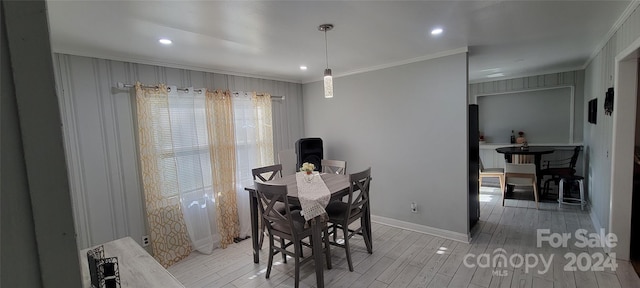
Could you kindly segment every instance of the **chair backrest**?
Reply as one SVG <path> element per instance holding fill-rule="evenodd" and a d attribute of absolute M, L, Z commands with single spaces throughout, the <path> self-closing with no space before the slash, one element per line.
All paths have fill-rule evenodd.
<path fill-rule="evenodd" d="M 288 150 L 283 150 L 278 152 L 278 158 L 279 162 L 282 166 L 282 174 L 285 175 L 292 175 L 296 173 L 297 171 L 297 159 L 296 154 L 294 149 L 286 149 Z"/>
<path fill-rule="evenodd" d="M 253 179 L 254 181 L 258 179 L 264 182 L 272 180 L 276 178 L 276 176 L 282 177 L 282 164 L 277 164 L 273 165 L 262 167 L 252 169 L 252 173 Z M 267 174 L 266 176 L 263 174 Z"/>
<path fill-rule="evenodd" d="M 369 195 L 371 168 L 369 168 L 363 171 L 349 175 L 350 181 L 350 187 L 349 191 L 348 200 L 347 219 L 349 219 L 352 215 L 353 210 L 357 208 L 363 209 L 363 206 L 369 202 Z M 353 196 L 357 192 L 359 192 L 357 196 Z"/>
<path fill-rule="evenodd" d="M 505 173 L 524 174 L 531 174 L 535 175 L 536 173 L 536 168 L 535 164 L 529 163 L 522 164 L 510 163 L 505 163 Z"/>
<path fill-rule="evenodd" d="M 536 173 L 536 168 L 535 164 L 530 163 L 522 164 L 509 163 L 505 163 L 505 183 L 515 185 L 526 185 L 530 186 L 535 185 Z"/>
<path fill-rule="evenodd" d="M 335 174 L 339 174 L 346 175 L 346 161 L 321 159 L 322 172 L 324 173 Z"/>
<path fill-rule="evenodd" d="M 255 181 L 255 187 L 258 197 L 259 204 L 258 207 L 264 222 L 269 230 L 270 232 L 273 228 L 273 226 L 277 226 L 281 232 L 293 235 L 293 219 L 287 199 L 287 185 L 271 185 Z M 275 205 L 278 202 L 283 203 L 285 208 L 284 211 Z"/>
<path fill-rule="evenodd" d="M 579 155 L 580 152 L 582 148 L 582 146 L 577 146 L 574 148 L 574 152 L 572 156 L 569 165 L 571 166 L 568 168 L 575 168 Z"/>

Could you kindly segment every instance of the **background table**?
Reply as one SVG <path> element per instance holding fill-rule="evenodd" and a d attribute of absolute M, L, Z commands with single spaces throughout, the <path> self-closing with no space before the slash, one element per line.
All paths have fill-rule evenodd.
<path fill-rule="evenodd" d="M 506 147 L 495 148 L 498 153 L 504 154 L 507 163 L 511 163 L 512 155 L 534 155 L 534 163 L 536 166 L 536 170 L 537 186 L 539 189 L 542 180 L 541 169 L 541 159 L 542 155 L 547 154 L 552 154 L 555 150 L 554 148 L 542 146 L 530 146 L 526 149 L 523 149 L 519 146 L 510 146 Z"/>

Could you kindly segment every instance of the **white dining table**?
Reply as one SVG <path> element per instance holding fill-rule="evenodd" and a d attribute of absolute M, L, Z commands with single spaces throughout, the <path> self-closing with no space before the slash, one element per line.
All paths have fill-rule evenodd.
<path fill-rule="evenodd" d="M 318 216 L 309 221 L 312 228 L 312 242 L 315 265 L 316 269 L 317 287 L 320 288 L 324 287 L 323 268 L 324 258 L 322 254 L 322 217 Z M 320 174 L 315 177 L 321 177 L 331 194 L 330 200 L 337 200 L 349 194 L 349 190 L 350 184 L 349 175 L 333 174 Z M 254 263 L 259 263 L 259 248 L 258 201 L 257 194 L 253 186 L 244 188 L 250 193 L 251 233 L 253 248 Z M 288 200 L 291 205 L 300 205 L 298 187 L 295 174 L 285 176 L 267 182 L 267 183 L 287 186 Z M 363 218 L 365 225 L 362 232 L 367 234 L 371 240 L 371 226 L 369 206 L 366 205 Z"/>

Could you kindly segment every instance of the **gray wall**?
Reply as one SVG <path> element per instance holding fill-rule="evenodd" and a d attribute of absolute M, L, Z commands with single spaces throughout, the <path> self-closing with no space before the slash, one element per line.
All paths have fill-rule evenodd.
<path fill-rule="evenodd" d="M 17 106 L 5 27 L 6 18 L 2 14 L 0 50 L 1 76 L 0 121 L 2 134 L 0 140 L 1 150 L 1 180 L 0 184 L 1 188 L 0 217 L 2 230 L 0 252 L 1 279 L 0 286 L 9 287 L 42 287 L 32 209 L 29 192 L 20 131 Z"/>
<path fill-rule="evenodd" d="M 324 99 L 321 81 L 303 85 L 305 128 L 305 136 L 323 138 L 325 158 L 347 160 L 349 173 L 360 171 L 371 166 L 373 179 L 371 189 L 372 214 L 393 219 L 467 235 L 468 230 L 467 191 L 468 168 L 467 119 L 467 53 L 455 55 L 363 73 L 334 79 L 334 99 Z M 410 202 L 417 202 L 420 213 L 410 213 Z"/>
<path fill-rule="evenodd" d="M 567 144 L 572 143 L 579 143 L 583 142 L 584 104 L 584 70 L 572 71 L 494 81 L 476 83 L 469 85 L 470 103 L 478 103 L 478 95 L 499 94 L 499 96 L 479 96 L 482 97 L 489 97 L 520 96 L 524 93 L 528 93 L 532 95 L 540 95 L 541 101 L 545 101 L 545 105 L 551 107 L 556 105 L 553 99 L 546 98 L 543 96 L 561 92 L 565 94 L 569 93 L 568 88 L 558 90 L 554 89 L 548 90 L 539 90 L 569 86 L 574 88 L 574 124 L 573 128 L 574 136 L 571 143 L 567 136 L 563 141 L 554 141 L 549 139 L 542 135 L 536 138 L 536 135 L 526 135 L 528 140 L 534 144 L 539 143 Z M 503 133 L 495 133 L 488 135 L 488 142 L 493 143 L 509 143 L 510 129 L 505 128 Z M 482 116 L 493 122 L 515 122 L 504 113 L 494 113 Z M 520 119 L 522 123 L 539 123 L 538 115 L 531 115 L 526 119 Z M 530 105 L 523 103 L 513 107 L 502 107 L 506 110 L 529 109 Z M 546 127 L 541 127 L 540 131 L 555 131 L 554 125 L 546 125 Z M 532 129 L 513 127 L 517 131 L 523 129 L 525 133 Z M 528 117 L 522 112 L 519 117 Z M 525 91 L 538 90 L 533 92 L 527 92 Z M 566 113 L 570 113 L 568 107 Z"/>
<path fill-rule="evenodd" d="M 294 147 L 295 141 L 303 136 L 301 84 L 292 83 L 155 66 L 60 54 L 54 54 L 54 63 L 56 68 L 57 84 L 62 112 L 65 141 L 79 247 L 84 248 L 129 235 L 140 244 L 142 236 L 147 234 L 143 199 L 137 155 L 134 96 L 132 89 L 120 90 L 114 88 L 116 82 L 133 84 L 137 81 L 151 85 L 162 83 L 184 87 L 264 92 L 287 97 L 284 101 L 273 101 L 274 150 L 278 151 Z"/>
<path fill-rule="evenodd" d="M 64 153 L 59 109 L 55 87 L 45 1 L 35 1 L 5 1 L 1 2 L 0 30 L 1 94 L 0 98 L 1 134 L 0 141 L 1 151 L 0 191 L 2 200 L 0 210 L 1 220 L 0 287 L 81 287 L 79 263 Z"/>
<path fill-rule="evenodd" d="M 613 137 L 612 131 L 613 123 L 612 117 L 604 114 L 603 104 L 607 88 L 614 86 L 615 56 L 640 37 L 640 9 L 635 9 L 623 23 L 587 67 L 585 71 L 585 95 L 584 112 L 588 107 L 588 100 L 598 98 L 597 125 L 584 125 L 584 142 L 586 146 L 585 152 L 588 165 L 588 185 L 591 192 L 590 196 L 592 217 L 600 223 L 594 223 L 608 230 L 610 211 L 611 160 L 610 156 Z"/>

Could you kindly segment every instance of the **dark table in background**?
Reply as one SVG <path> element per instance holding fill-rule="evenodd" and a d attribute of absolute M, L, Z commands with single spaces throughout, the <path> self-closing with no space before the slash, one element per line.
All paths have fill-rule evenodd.
<path fill-rule="evenodd" d="M 534 155 L 534 164 L 536 165 L 536 169 L 537 187 L 540 189 L 542 179 L 541 170 L 541 161 L 542 155 L 554 153 L 555 149 L 551 147 L 541 146 L 530 146 L 526 149 L 523 149 L 519 146 L 510 146 L 506 147 L 495 148 L 498 153 L 504 154 L 507 163 L 511 163 L 512 155 Z"/>

